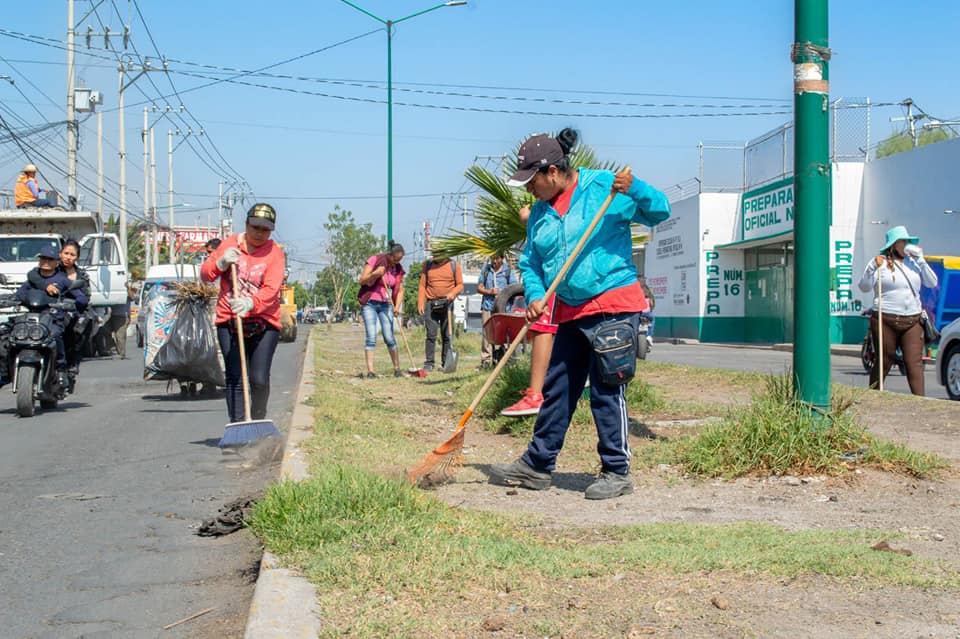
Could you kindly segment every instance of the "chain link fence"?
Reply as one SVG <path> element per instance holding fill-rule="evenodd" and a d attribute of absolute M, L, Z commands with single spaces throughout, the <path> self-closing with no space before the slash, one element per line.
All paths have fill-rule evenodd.
<path fill-rule="evenodd" d="M 676 185 L 665 190 L 672 202 L 702 192 L 741 192 L 782 179 L 794 174 L 794 123 L 790 121 L 747 142 L 702 142 L 698 145 L 699 153 L 698 177 Z M 833 162 L 866 162 L 872 160 L 871 119 L 872 105 L 869 98 L 839 98 L 830 103 L 830 157 Z"/>

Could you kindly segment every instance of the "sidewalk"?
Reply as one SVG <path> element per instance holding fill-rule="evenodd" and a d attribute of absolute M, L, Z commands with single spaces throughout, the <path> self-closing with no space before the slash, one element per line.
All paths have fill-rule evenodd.
<path fill-rule="evenodd" d="M 654 343 L 666 343 L 678 345 L 701 345 L 739 349 L 748 348 L 760 350 L 769 350 L 785 352 L 793 352 L 793 343 L 783 343 L 771 344 L 767 343 L 701 342 L 695 339 L 681 338 L 654 338 Z M 861 344 L 831 344 L 830 351 L 832 355 L 856 357 L 860 357 Z"/>
<path fill-rule="evenodd" d="M 294 571 L 279 567 L 279 561 L 272 553 L 265 551 L 263 556 L 246 626 L 245 639 L 315 639 L 320 631 L 319 612 L 316 608 L 316 592 L 314 586 L 306 579 Z M 312 410 L 307 402 L 314 392 L 314 338 L 312 330 L 309 335 L 299 384 L 280 471 L 280 479 L 298 481 L 308 477 L 307 461 L 299 446 L 313 435 L 314 425 Z"/>

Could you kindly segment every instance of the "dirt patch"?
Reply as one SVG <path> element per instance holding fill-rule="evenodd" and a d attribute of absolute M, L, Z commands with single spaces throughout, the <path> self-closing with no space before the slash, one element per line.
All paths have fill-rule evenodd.
<path fill-rule="evenodd" d="M 540 493 L 489 484 L 489 465 L 515 459 L 525 450 L 527 438 L 487 432 L 480 418 L 468 424 L 463 466 L 452 483 L 432 489 L 438 497 L 455 507 L 521 515 L 535 528 L 584 528 L 664 522 L 715 524 L 749 521 L 769 523 L 788 531 L 839 529 L 876 531 L 876 543 L 891 537 L 890 545 L 911 550 L 913 560 L 928 560 L 956 575 L 960 550 L 960 479 L 951 471 L 936 479 L 921 480 L 874 470 L 859 470 L 842 477 L 773 477 L 698 481 L 669 466 L 634 470 L 635 493 L 612 500 L 596 502 L 583 499 L 583 491 L 599 469 L 593 424 L 571 426 L 551 488 Z M 621 575 L 560 584 L 530 593 L 502 592 L 497 601 L 463 596 L 455 604 L 464 611 L 463 627 L 445 629 L 436 636 L 669 637 L 960 637 L 960 597 L 940 589 L 866 585 L 857 579 L 835 580 L 814 575 L 795 579 L 736 573 L 636 574 L 626 565 Z M 866 392 L 855 411 L 872 433 L 918 449 L 960 460 L 960 404 Z M 422 442 L 424 454 L 449 436 L 459 416 L 457 382 L 441 395 L 434 388 L 442 372 L 425 379 L 366 383 L 364 392 L 404 417 L 411 439 Z M 682 394 L 676 371 L 657 370 L 642 377 L 662 391 L 667 401 L 693 401 L 722 408 L 750 399 L 749 379 L 725 384 L 720 374 Z M 637 451 L 658 438 L 675 438 L 698 427 L 699 421 L 678 421 L 675 407 L 656 415 L 632 415 L 631 446 Z M 473 380 L 477 361 L 464 356 L 453 382 Z M 398 474 L 407 460 L 382 470 L 387 474 Z M 347 384 L 365 384 L 347 376 Z"/>

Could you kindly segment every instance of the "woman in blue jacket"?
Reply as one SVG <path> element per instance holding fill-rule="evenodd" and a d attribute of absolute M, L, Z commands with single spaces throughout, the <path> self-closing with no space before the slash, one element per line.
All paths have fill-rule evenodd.
<path fill-rule="evenodd" d="M 565 128 L 555 139 L 545 135 L 533 136 L 522 145 L 518 154 L 518 168 L 507 184 L 523 187 L 536 197 L 527 225 L 527 241 L 519 263 L 525 289 L 528 321 L 536 321 L 544 311 L 543 296 L 611 190 L 617 194 L 558 288 L 554 322 L 559 324 L 544 387 L 544 398 L 527 451 L 516 461 L 491 467 L 493 481 L 540 491 L 547 488 L 578 400 L 589 376 L 591 407 L 599 438 L 598 449 L 602 466 L 601 475 L 584 491 L 587 499 L 607 499 L 632 492 L 625 385 L 635 373 L 637 332 L 640 312 L 646 305 L 632 257 L 631 222 L 653 226 L 669 218 L 670 207 L 664 194 L 626 172 L 615 174 L 610 171 L 571 168 L 569 155 L 577 140 L 577 132 Z"/>

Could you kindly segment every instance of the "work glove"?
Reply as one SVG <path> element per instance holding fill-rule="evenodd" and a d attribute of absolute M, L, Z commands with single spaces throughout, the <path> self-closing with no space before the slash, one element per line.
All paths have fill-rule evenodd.
<path fill-rule="evenodd" d="M 232 312 L 239 317 L 243 317 L 253 310 L 254 306 L 254 301 L 249 297 L 237 297 L 230 300 L 229 304 Z"/>
<path fill-rule="evenodd" d="M 241 254 L 240 250 L 234 246 L 226 249 L 221 257 L 217 261 L 217 267 L 221 272 L 228 270 L 230 265 L 237 262 Z"/>
<path fill-rule="evenodd" d="M 913 257 L 914 259 L 919 261 L 924 259 L 922 249 L 918 245 L 914 244 L 907 244 L 904 248 L 904 253 L 909 256 Z"/>

